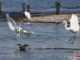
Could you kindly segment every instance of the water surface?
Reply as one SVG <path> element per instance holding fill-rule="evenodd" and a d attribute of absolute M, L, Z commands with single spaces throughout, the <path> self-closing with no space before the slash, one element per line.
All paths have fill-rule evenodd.
<path fill-rule="evenodd" d="M 65 30 L 67 29 L 64 28 L 64 24 L 61 24 L 57 25 L 59 24 L 47 23 L 33 23 L 29 25 L 23 24 L 22 23 L 22 28 L 28 31 L 34 31 L 35 33 L 35 35 L 34 36 L 30 38 L 31 37 L 26 38 L 20 37 L 16 37 L 20 40 L 17 41 L 16 39 L 15 41 L 16 33 L 10 30 L 7 24 L 7 22 L 0 22 L 0 59 L 3 60 L 72 60 L 73 54 L 74 51 L 78 51 L 76 50 L 57 50 L 59 49 L 55 50 L 54 49 L 48 50 L 34 50 L 34 48 L 80 48 L 80 42 L 79 44 L 80 40 L 80 36 L 77 36 L 76 41 L 75 39 L 74 44 L 71 44 L 71 42 L 68 42 L 68 41 L 72 35 L 71 32 Z M 29 48 L 31 48 L 33 49 L 26 52 L 27 53 L 21 52 L 18 51 L 18 47 L 19 46 L 15 45 L 19 43 L 24 44 L 29 44 Z M 19 24 L 19 23 L 20 22 L 16 23 Z"/>

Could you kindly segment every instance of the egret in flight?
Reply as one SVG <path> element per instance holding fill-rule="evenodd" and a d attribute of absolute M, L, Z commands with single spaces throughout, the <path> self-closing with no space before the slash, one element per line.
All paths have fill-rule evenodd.
<path fill-rule="evenodd" d="M 66 30 L 68 30 L 72 32 L 73 34 L 73 36 L 68 40 L 71 41 L 71 39 L 73 44 L 74 39 L 75 41 L 76 36 L 79 32 L 79 20 L 77 15 L 76 14 L 72 14 L 70 21 L 70 27 L 67 27 L 67 25 L 68 25 L 66 21 L 62 22 L 66 24 L 65 25 Z M 72 39 L 73 39 L 73 40 L 72 41 Z"/>
<path fill-rule="evenodd" d="M 33 31 L 29 32 L 25 30 L 22 29 L 20 25 L 19 27 L 14 20 L 8 15 L 10 14 L 6 14 L 6 16 L 9 28 L 13 31 L 15 31 L 17 34 L 17 36 L 29 37 L 33 35 L 35 33 Z"/>

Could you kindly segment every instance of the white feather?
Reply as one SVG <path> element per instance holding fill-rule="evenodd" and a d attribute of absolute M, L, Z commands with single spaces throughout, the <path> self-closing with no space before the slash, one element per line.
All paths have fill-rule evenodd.
<path fill-rule="evenodd" d="M 29 12 L 25 11 L 24 12 L 25 15 L 30 21 L 31 17 L 31 16 Z"/>
<path fill-rule="evenodd" d="M 15 30 L 17 26 L 15 22 L 9 15 L 10 14 L 6 14 L 6 16 L 9 28 L 13 31 L 15 31 Z"/>
<path fill-rule="evenodd" d="M 79 28 L 79 19 L 78 19 L 78 16 L 76 14 L 72 14 L 71 19 L 70 19 L 70 27 L 67 27 L 67 22 L 64 22 L 65 23 L 65 28 L 66 28 L 66 30 L 71 31 L 73 33 L 73 37 L 70 38 L 69 41 L 71 41 L 72 40 L 72 44 L 76 37 L 76 33 L 78 35 L 79 31 L 80 28 Z M 73 40 L 72 39 L 73 39 Z"/>
<path fill-rule="evenodd" d="M 70 21 L 70 29 L 72 29 L 75 33 L 75 31 L 79 31 L 79 21 L 77 20 L 79 20 L 77 15 L 76 14 L 72 14 Z"/>
<path fill-rule="evenodd" d="M 10 14 L 6 14 L 6 16 L 9 27 L 11 30 L 16 32 L 18 37 L 19 36 L 21 36 L 19 35 L 27 37 L 28 36 L 33 35 L 33 33 L 31 32 L 27 32 L 27 31 L 22 29 L 21 27 L 17 25 L 15 21 L 8 15 Z"/>

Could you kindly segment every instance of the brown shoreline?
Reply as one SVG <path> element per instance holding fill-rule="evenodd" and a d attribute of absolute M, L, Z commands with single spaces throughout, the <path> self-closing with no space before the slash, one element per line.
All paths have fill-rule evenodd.
<path fill-rule="evenodd" d="M 29 20 L 30 22 L 37 23 L 62 23 L 65 19 L 65 21 L 69 22 L 69 20 L 71 16 L 71 14 L 62 14 L 58 15 L 54 14 L 49 14 L 45 15 L 41 15 L 37 16 L 32 16 L 31 20 Z M 23 21 L 27 19 L 24 17 L 20 17 L 15 19 L 18 21 L 24 20 L 22 21 L 26 22 L 28 21 Z M 79 18 L 80 16 L 80 14 L 76 14 L 78 15 Z"/>
<path fill-rule="evenodd" d="M 29 19 L 29 22 L 36 23 L 60 23 L 65 20 L 65 21 L 69 22 L 69 20 L 71 16 L 71 14 L 58 14 L 60 15 L 52 14 L 31 14 L 32 17 L 30 21 Z M 24 22 L 28 22 L 28 21 L 24 15 L 23 13 L 17 12 L 19 13 L 16 12 L 14 13 L 10 13 L 10 16 L 17 22 L 23 21 Z M 0 21 L 5 22 L 6 20 L 5 13 L 0 13 Z M 76 14 L 78 15 L 79 18 L 80 16 L 80 14 Z"/>

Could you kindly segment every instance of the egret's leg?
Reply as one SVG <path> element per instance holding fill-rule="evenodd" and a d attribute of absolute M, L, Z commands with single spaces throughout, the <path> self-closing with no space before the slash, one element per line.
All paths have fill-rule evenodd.
<path fill-rule="evenodd" d="M 16 35 L 15 38 L 13 35 L 13 38 L 16 42 L 18 40 Z"/>
<path fill-rule="evenodd" d="M 68 40 L 70 41 L 75 37 L 73 36 Z"/>
<path fill-rule="evenodd" d="M 18 42 L 18 40 L 17 35 L 14 40 Z"/>
<path fill-rule="evenodd" d="M 76 40 L 76 35 L 74 33 L 74 40 L 73 38 L 72 43 L 73 45 L 75 38 Z"/>
<path fill-rule="evenodd" d="M 16 35 L 15 40 L 17 40 L 17 36 Z"/>
<path fill-rule="evenodd" d="M 19 42 L 19 36 L 17 34 L 14 39 L 16 42 Z"/>
<path fill-rule="evenodd" d="M 73 38 L 74 41 L 76 37 L 74 32 L 73 35 L 69 40 L 70 42 Z"/>

